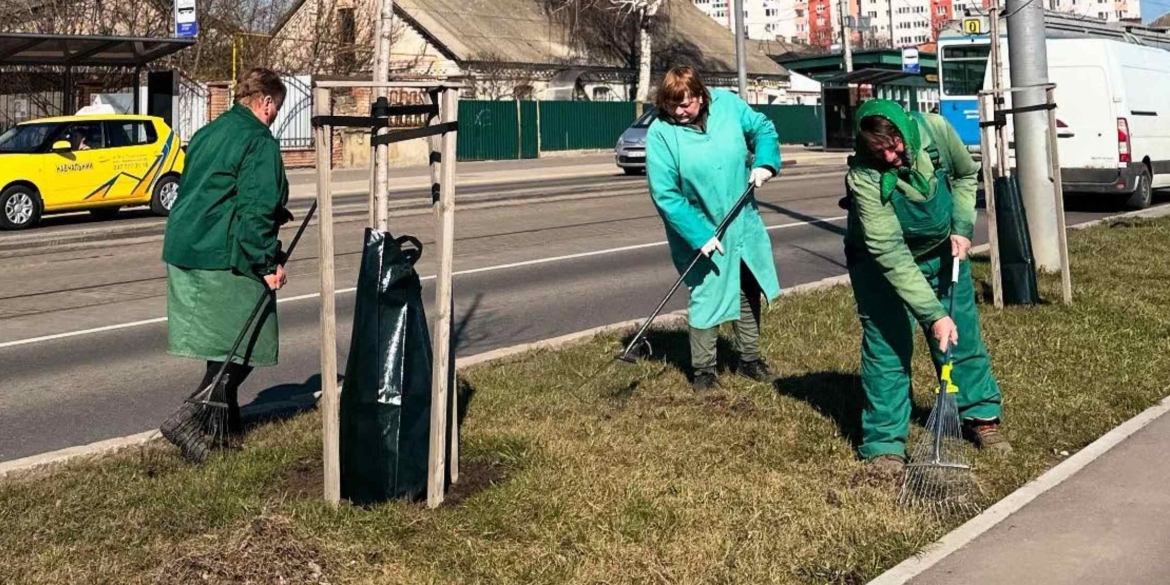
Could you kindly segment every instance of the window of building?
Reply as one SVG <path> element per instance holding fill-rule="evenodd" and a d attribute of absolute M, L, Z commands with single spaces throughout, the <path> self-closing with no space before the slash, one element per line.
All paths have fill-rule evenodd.
<path fill-rule="evenodd" d="M 342 8 L 337 11 L 338 19 L 338 39 L 341 44 L 356 44 L 356 33 L 355 8 Z"/>
<path fill-rule="evenodd" d="M 341 45 L 336 58 L 339 69 L 346 70 L 350 69 L 355 65 L 356 59 L 355 51 L 356 39 L 355 8 L 342 8 L 337 11 L 338 23 L 338 39 Z"/>

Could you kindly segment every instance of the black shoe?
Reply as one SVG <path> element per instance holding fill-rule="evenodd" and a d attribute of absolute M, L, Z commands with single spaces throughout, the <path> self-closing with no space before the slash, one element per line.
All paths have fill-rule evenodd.
<path fill-rule="evenodd" d="M 701 372 L 694 375 L 692 382 L 692 387 L 695 392 L 706 392 L 714 389 L 717 385 L 717 377 L 715 373 Z"/>
<path fill-rule="evenodd" d="M 767 383 L 771 383 L 775 380 L 775 376 L 766 362 L 762 359 L 758 359 L 750 362 L 740 362 L 737 373 L 758 382 Z"/>

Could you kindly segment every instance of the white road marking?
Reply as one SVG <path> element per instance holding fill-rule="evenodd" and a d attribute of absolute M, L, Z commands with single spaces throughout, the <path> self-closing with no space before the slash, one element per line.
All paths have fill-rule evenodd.
<path fill-rule="evenodd" d="M 580 253 L 477 268 L 453 272 L 453 276 L 460 276 L 518 268 L 577 259 L 621 253 L 667 245 L 667 240 Z M 137 321 L 17 340 L 0 343 L 0 349 L 26 345 L 86 335 L 138 327 L 166 322 L 166 317 Z M 815 224 L 831 223 L 845 219 L 846 215 L 828 218 L 783 224 L 766 227 L 767 232 Z M 306 294 L 278 299 L 277 304 L 318 298 L 320 293 Z M 335 290 L 336 296 L 354 292 L 356 287 Z M 422 281 L 434 280 L 436 275 L 421 277 Z"/>

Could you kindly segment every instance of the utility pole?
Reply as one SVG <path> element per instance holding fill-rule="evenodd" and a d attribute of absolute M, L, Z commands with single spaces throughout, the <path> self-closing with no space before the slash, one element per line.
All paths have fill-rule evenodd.
<path fill-rule="evenodd" d="M 1053 183 L 1049 176 L 1048 147 L 1048 112 L 1041 110 L 1013 114 L 1017 174 L 1025 208 L 1034 257 L 1037 266 L 1041 271 L 1054 272 L 1060 268 L 1059 241 Z M 1042 85 L 1048 83 L 1043 3 L 1032 0 L 1007 0 L 1006 5 L 1011 87 L 1030 87 L 1030 89 L 1015 92 L 1013 96 L 1013 109 L 1046 104 L 1046 92 Z"/>
<path fill-rule="evenodd" d="M 740 98 L 747 102 L 748 99 L 746 77 L 746 50 L 744 13 L 743 4 L 743 0 L 734 0 L 733 4 L 735 28 L 735 39 L 737 64 L 738 89 Z"/>
<path fill-rule="evenodd" d="M 849 13 L 849 0 L 842 0 L 841 5 L 840 16 L 842 35 L 843 52 L 846 72 L 848 73 L 853 71 L 851 39 L 851 30 L 849 21 L 851 17 Z"/>

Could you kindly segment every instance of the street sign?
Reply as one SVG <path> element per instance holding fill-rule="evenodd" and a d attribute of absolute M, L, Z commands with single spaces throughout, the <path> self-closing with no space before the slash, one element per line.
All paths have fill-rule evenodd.
<path fill-rule="evenodd" d="M 972 18 L 964 18 L 962 22 L 962 29 L 965 35 L 982 35 L 986 29 L 986 23 L 984 18 L 978 17 Z"/>
<path fill-rule="evenodd" d="M 903 72 L 917 74 L 921 72 L 919 60 L 919 52 L 917 48 L 910 47 L 902 48 L 902 68 Z"/>
<path fill-rule="evenodd" d="M 182 38 L 194 38 L 198 36 L 198 23 L 196 11 L 196 0 L 175 0 L 174 4 L 175 10 L 175 36 Z"/>

